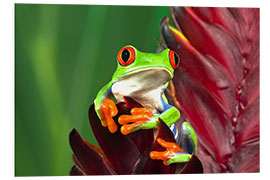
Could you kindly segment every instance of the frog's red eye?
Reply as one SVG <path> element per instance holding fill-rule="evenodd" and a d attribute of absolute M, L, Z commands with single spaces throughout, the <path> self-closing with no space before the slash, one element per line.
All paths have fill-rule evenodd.
<path fill-rule="evenodd" d="M 170 62 L 173 68 L 174 69 L 175 69 L 179 66 L 180 62 L 180 59 L 176 52 L 175 52 L 171 50 L 169 52 L 169 56 Z"/>
<path fill-rule="evenodd" d="M 117 58 L 120 65 L 125 66 L 126 66 L 132 63 L 133 61 L 134 63 L 135 57 L 135 53 L 136 55 L 134 48 L 133 48 L 129 46 L 122 48 L 119 52 Z"/>

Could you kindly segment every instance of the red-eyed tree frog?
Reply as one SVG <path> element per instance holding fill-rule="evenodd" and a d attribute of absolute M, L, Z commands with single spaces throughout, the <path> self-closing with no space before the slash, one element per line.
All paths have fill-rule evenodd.
<path fill-rule="evenodd" d="M 108 128 L 111 133 L 115 133 L 118 127 L 112 118 L 117 115 L 118 111 L 115 102 L 109 98 L 114 96 L 117 102 L 124 102 L 124 97 L 129 97 L 141 104 L 144 108 L 135 108 L 131 109 L 131 115 L 122 115 L 118 118 L 118 122 L 122 125 L 121 129 L 121 133 L 125 135 L 141 129 L 145 129 L 158 128 L 159 124 L 159 119 L 163 120 L 171 128 L 177 140 L 179 138 L 183 140 L 181 148 L 174 143 L 166 142 L 162 139 L 158 139 L 158 143 L 168 149 L 163 152 L 151 152 L 150 157 L 153 159 L 162 159 L 165 165 L 177 162 L 188 162 L 192 153 L 196 154 L 197 140 L 196 135 L 190 124 L 185 121 L 182 125 L 180 134 L 178 134 L 177 129 L 174 124 L 180 117 L 180 112 L 176 107 L 169 105 L 164 92 L 167 87 L 169 82 L 174 77 L 174 70 L 180 65 L 180 59 L 176 52 L 170 49 L 166 49 L 159 53 L 147 53 L 141 52 L 131 45 L 129 45 L 122 48 L 117 55 L 118 66 L 110 82 L 105 85 L 98 93 L 94 102 L 96 112 L 103 126 Z"/>

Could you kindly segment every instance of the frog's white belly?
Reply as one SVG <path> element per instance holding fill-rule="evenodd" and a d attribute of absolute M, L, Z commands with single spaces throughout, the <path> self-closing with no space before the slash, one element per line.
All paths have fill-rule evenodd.
<path fill-rule="evenodd" d="M 119 81 L 115 82 L 112 86 L 112 92 L 114 96 L 118 102 L 122 102 L 124 101 L 123 96 L 127 96 L 130 97 L 142 105 L 150 110 L 154 113 L 157 111 L 163 112 L 163 105 L 161 99 L 161 95 L 164 91 L 165 85 L 164 87 L 164 83 L 168 81 L 169 76 L 165 72 L 161 71 L 145 71 L 138 74 L 132 75 L 126 78 L 124 78 Z"/>

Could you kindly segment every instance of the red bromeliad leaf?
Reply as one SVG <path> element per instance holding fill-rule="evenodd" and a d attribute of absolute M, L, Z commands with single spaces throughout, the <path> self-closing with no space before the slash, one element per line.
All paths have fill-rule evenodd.
<path fill-rule="evenodd" d="M 74 165 L 71 170 L 70 173 L 71 176 L 78 176 L 85 175 L 85 173 L 76 165 Z"/>
<path fill-rule="evenodd" d="M 203 168 L 201 163 L 199 159 L 194 155 L 193 154 L 190 160 L 184 167 L 180 172 L 182 174 L 194 174 L 203 173 Z"/>
<path fill-rule="evenodd" d="M 109 160 L 116 169 L 117 174 L 130 174 L 132 170 L 132 168 L 134 164 L 140 155 L 139 151 L 138 150 L 135 145 L 130 138 L 126 136 L 122 136 L 120 132 L 118 130 L 117 132 L 113 134 L 109 132 L 107 128 L 104 128 L 101 124 L 99 119 L 96 114 L 94 109 L 94 105 L 92 105 L 89 110 L 89 118 L 92 129 L 98 142 L 100 146 L 103 150 Z M 129 161 L 126 160 L 129 159 Z"/>
<path fill-rule="evenodd" d="M 179 108 L 181 112 L 182 121 L 187 121 L 193 126 L 198 138 L 198 157 L 202 162 L 205 172 L 259 172 L 259 9 L 253 8 L 209 8 L 171 7 L 171 13 L 177 30 L 170 27 L 166 18 L 161 21 L 160 28 L 164 48 L 165 46 L 177 52 L 180 56 L 181 62 L 180 66 L 175 72 L 173 82 L 175 90 L 175 97 L 169 98 L 175 100 L 174 104 L 180 104 Z M 183 32 L 184 38 L 178 31 Z"/>
<path fill-rule="evenodd" d="M 88 143 L 84 140 L 82 138 L 78 132 L 74 129 L 73 129 L 70 134 L 69 139 L 71 147 L 75 155 L 74 158 L 75 165 L 71 170 L 70 174 L 75 175 L 81 175 L 85 174 L 92 175 L 103 175 L 116 174 L 114 170 L 109 165 L 108 161 L 101 150 Z"/>

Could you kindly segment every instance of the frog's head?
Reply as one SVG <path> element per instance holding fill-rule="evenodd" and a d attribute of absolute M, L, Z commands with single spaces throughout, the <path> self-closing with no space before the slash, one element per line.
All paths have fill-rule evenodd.
<path fill-rule="evenodd" d="M 140 74 L 144 72 L 154 71 L 159 73 L 152 73 L 155 75 L 159 75 L 159 74 L 164 77 L 166 76 L 167 81 L 168 81 L 173 78 L 174 71 L 178 66 L 180 62 L 180 59 L 178 55 L 173 51 L 169 49 L 166 49 L 159 53 L 147 53 L 141 52 L 134 47 L 130 45 L 122 48 L 119 52 L 117 58 L 118 64 L 117 69 L 113 76 L 113 81 L 117 81 L 122 78 L 128 77 L 132 75 Z"/>

